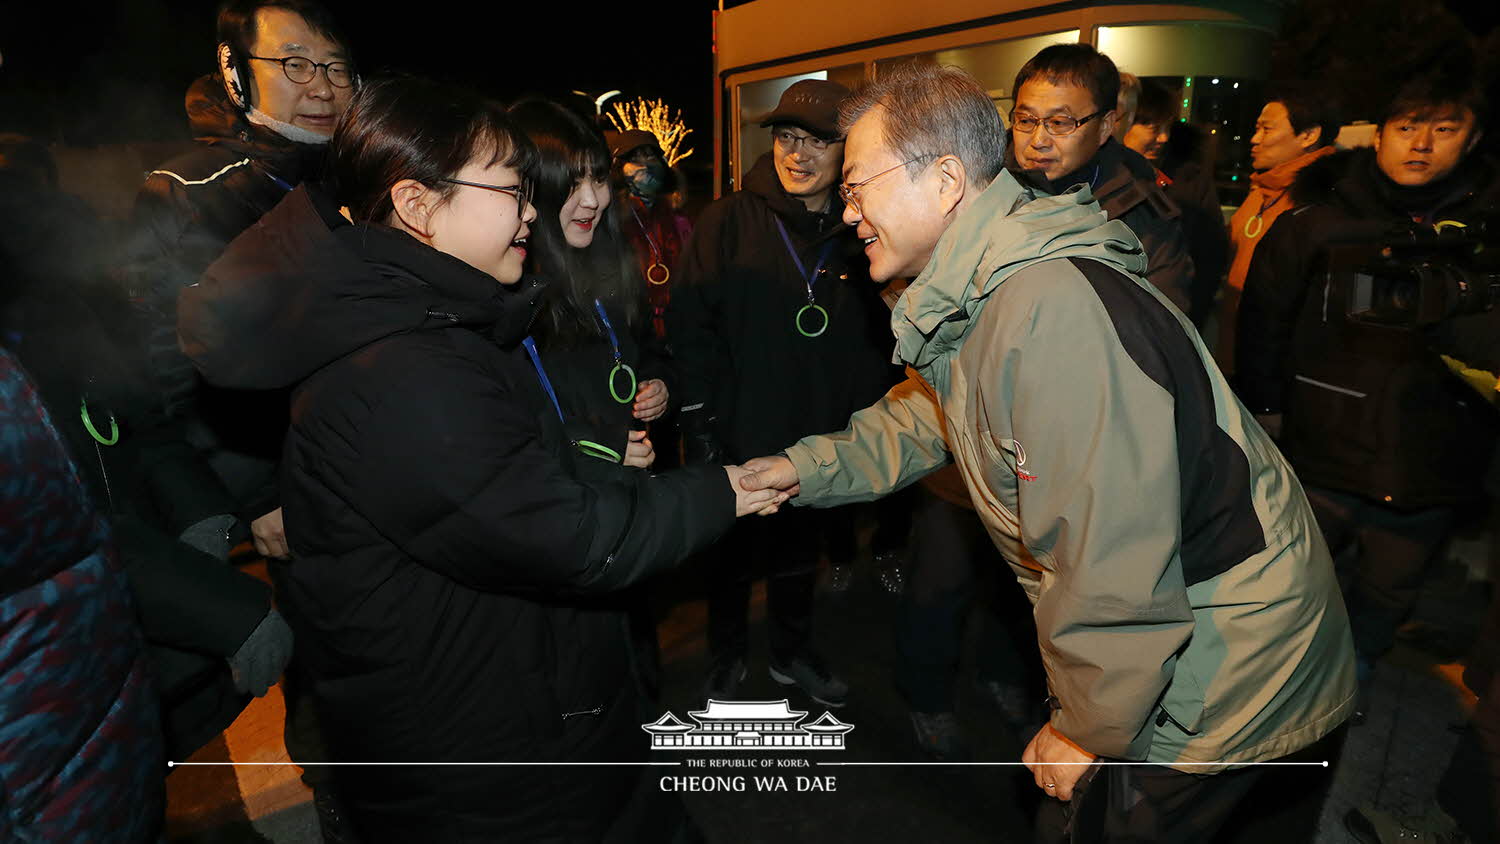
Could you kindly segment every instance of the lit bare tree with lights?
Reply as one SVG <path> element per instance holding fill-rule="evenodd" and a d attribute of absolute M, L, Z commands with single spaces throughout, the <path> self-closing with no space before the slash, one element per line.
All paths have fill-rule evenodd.
<path fill-rule="evenodd" d="M 648 100 L 643 97 L 623 103 L 617 102 L 613 104 L 613 113 L 606 115 L 618 131 L 634 129 L 649 131 L 658 139 L 668 165 L 673 166 L 693 154 L 693 149 L 681 150 L 682 143 L 692 131 L 683 122 L 679 111 L 675 113 L 661 100 Z"/>

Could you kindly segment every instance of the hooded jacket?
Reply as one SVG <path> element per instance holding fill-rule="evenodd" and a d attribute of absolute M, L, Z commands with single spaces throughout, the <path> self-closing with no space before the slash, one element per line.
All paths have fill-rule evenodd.
<path fill-rule="evenodd" d="M 1482 494 L 1482 476 L 1495 443 L 1496 421 L 1486 401 L 1452 375 L 1440 355 L 1447 355 L 1468 367 L 1500 372 L 1500 313 L 1448 318 L 1425 330 L 1407 330 L 1361 324 L 1347 318 L 1348 293 L 1339 278 L 1329 278 L 1331 244 L 1346 243 L 1355 262 L 1368 259 L 1397 228 L 1446 220 L 1473 223 L 1500 210 L 1500 182 L 1491 163 L 1473 155 L 1443 181 L 1414 190 L 1397 187 L 1377 167 L 1373 150 L 1355 150 L 1322 158 L 1301 170 L 1292 189 L 1297 208 L 1281 215 L 1256 250 L 1247 275 L 1238 328 L 1236 385 L 1247 405 L 1257 412 L 1284 413 L 1282 446 L 1305 483 L 1354 493 L 1403 509 L 1450 505 L 1470 501 Z"/>
<path fill-rule="evenodd" d="M 835 194 L 829 211 L 816 215 L 781 187 L 770 152 L 762 156 L 745 177 L 744 189 L 714 202 L 704 211 L 674 273 L 674 291 L 668 314 L 668 335 L 680 381 L 681 424 L 686 434 L 706 427 L 725 450 L 726 460 L 740 461 L 773 451 L 802 436 L 843 428 L 851 413 L 879 397 L 898 377 L 890 364 L 890 339 L 884 328 L 887 313 L 847 226 L 840 221 L 843 205 Z M 819 337 L 804 337 L 795 328 L 799 310 L 808 305 L 807 285 L 777 228 L 780 220 L 804 268 L 811 272 L 826 249 L 825 270 L 812 282 L 816 303 L 829 314 L 827 330 Z M 805 326 L 814 326 L 815 316 L 804 315 Z"/>
<path fill-rule="evenodd" d="M 286 524 L 295 557 L 284 578 L 283 610 L 292 624 L 334 759 L 352 761 L 572 761 L 640 759 L 644 751 L 625 615 L 610 594 L 672 565 L 709 543 L 733 523 L 733 495 L 720 466 L 698 467 L 657 476 L 577 455 L 521 346 L 542 288 L 530 280 L 510 290 L 467 264 L 382 225 L 350 225 L 320 193 L 298 188 L 235 243 L 180 300 L 182 346 L 211 384 L 266 390 L 296 384 L 282 478 Z M 343 794 L 365 840 L 598 840 L 639 773 L 627 768 L 447 768 L 402 766 L 340 769 Z"/>
<path fill-rule="evenodd" d="M 146 360 L 158 399 L 160 423 L 151 433 L 149 488 L 166 530 L 174 536 L 206 517 L 237 513 L 245 523 L 277 508 L 273 477 L 285 424 L 285 395 L 256 395 L 205 387 L 176 344 L 176 304 L 178 291 L 194 283 L 234 238 L 271 209 L 291 188 L 320 170 L 324 146 L 295 143 L 250 122 L 230 102 L 217 76 L 203 76 L 190 85 L 185 104 L 196 148 L 151 171 L 137 196 L 126 244 L 126 271 L 142 317 Z M 227 476 L 209 466 L 238 468 Z"/>
<path fill-rule="evenodd" d="M 1181 222 L 1181 210 L 1158 183 L 1156 169 L 1143 156 L 1111 138 L 1106 141 L 1090 161 L 1077 171 L 1049 181 L 1040 171 L 1024 171 L 1016 161 L 1014 144 L 1006 144 L 1006 167 L 1019 182 L 1043 193 L 1058 194 L 1080 183 L 1088 183 L 1094 198 L 1110 220 L 1123 220 L 1143 245 L 1148 262 L 1144 277 L 1185 313 L 1191 313 L 1194 269 Z"/>
<path fill-rule="evenodd" d="M 1297 480 L 1265 434 L 1234 398 L 1187 318 L 1138 275 L 1145 263 L 1139 242 L 1122 221 L 1107 222 L 1086 187 L 1035 200 L 1004 172 L 943 234 L 928 265 L 903 295 L 891 319 L 899 354 L 918 374 L 854 417 L 844 433 L 804 439 L 785 451 L 799 474 L 802 502 L 827 507 L 883 495 L 953 460 L 965 478 L 975 508 L 1034 603 L 1040 649 L 1052 693 L 1052 726 L 1091 753 L 1205 772 L 1286 755 L 1324 736 L 1350 713 L 1354 694 L 1353 652 L 1347 619 L 1327 551 Z"/>

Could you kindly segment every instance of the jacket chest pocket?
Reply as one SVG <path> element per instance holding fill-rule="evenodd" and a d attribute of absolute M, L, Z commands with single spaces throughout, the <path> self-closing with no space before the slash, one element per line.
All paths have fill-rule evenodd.
<path fill-rule="evenodd" d="M 978 476 L 983 480 L 985 496 L 1006 509 L 1011 516 L 1018 521 L 1020 517 L 1019 485 L 1022 481 L 1025 470 L 1022 448 L 1011 439 L 1003 437 L 988 430 L 979 430 L 975 439 Z"/>

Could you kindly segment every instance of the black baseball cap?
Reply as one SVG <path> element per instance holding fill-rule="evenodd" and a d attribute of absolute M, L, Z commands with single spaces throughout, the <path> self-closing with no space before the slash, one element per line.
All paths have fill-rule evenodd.
<path fill-rule="evenodd" d="M 839 137 L 838 128 L 838 106 L 850 93 L 849 89 L 839 83 L 825 80 L 807 79 L 796 82 L 783 93 L 775 109 L 763 117 L 760 124 L 763 128 L 779 124 L 790 124 L 798 126 L 818 137 L 829 140 Z"/>

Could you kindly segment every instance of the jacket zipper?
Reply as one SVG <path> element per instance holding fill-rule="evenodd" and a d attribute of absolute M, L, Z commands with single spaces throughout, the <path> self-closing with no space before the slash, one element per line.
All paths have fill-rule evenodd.
<path fill-rule="evenodd" d="M 602 572 L 607 572 L 616 559 L 617 555 L 621 549 L 630 530 L 630 526 L 634 519 L 637 508 L 637 500 L 638 494 L 633 484 L 629 489 L 629 506 L 625 526 L 613 547 L 605 558 L 602 568 Z"/>
<path fill-rule="evenodd" d="M 1160 727 L 1164 726 L 1169 721 L 1179 729 L 1189 736 L 1195 736 L 1199 734 L 1199 731 L 1191 730 L 1186 727 L 1174 717 L 1163 707 L 1156 719 L 1156 725 Z"/>

